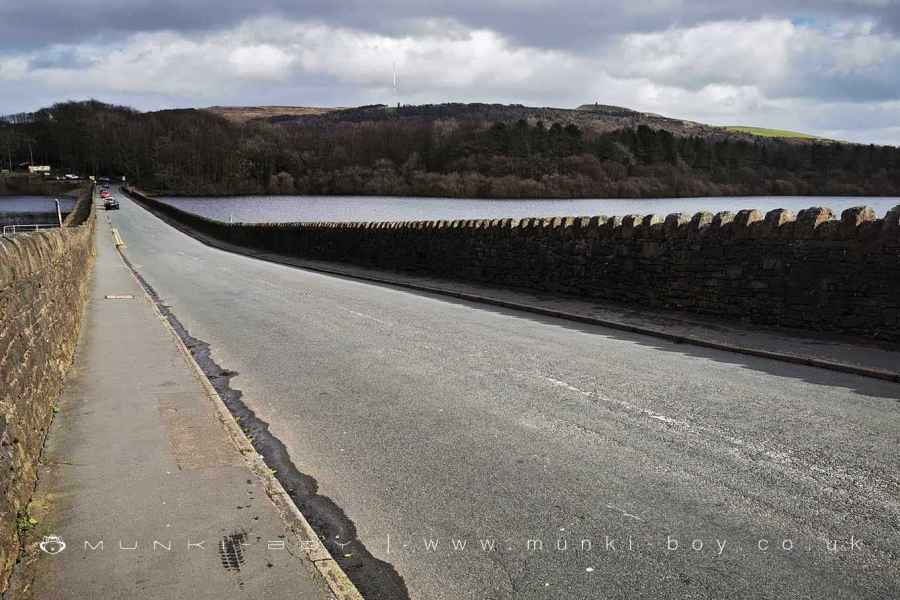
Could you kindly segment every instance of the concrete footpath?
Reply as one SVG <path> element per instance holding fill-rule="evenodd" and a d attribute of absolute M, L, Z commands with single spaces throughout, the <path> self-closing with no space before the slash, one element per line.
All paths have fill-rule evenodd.
<path fill-rule="evenodd" d="M 96 265 L 92 293 L 86 309 L 78 351 L 43 456 L 39 487 L 29 512 L 38 523 L 29 534 L 28 558 L 13 577 L 14 598 L 57 599 L 225 598 L 320 599 L 333 597 L 317 565 L 307 559 L 300 532 L 291 532 L 289 511 L 273 503 L 271 482 L 254 467 L 257 456 L 233 434 L 234 424 L 224 417 L 178 341 L 120 257 L 104 213 L 98 217 Z"/>

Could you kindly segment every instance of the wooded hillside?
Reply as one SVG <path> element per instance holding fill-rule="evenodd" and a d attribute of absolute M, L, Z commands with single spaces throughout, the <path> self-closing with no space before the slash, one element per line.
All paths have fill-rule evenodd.
<path fill-rule="evenodd" d="M 16 163 L 30 159 L 82 174 L 124 175 L 146 189 L 169 193 L 206 195 L 268 193 L 421 195 L 461 197 L 645 197 L 774 194 L 829 195 L 900 195 L 900 149 L 815 141 L 797 142 L 731 134 L 706 126 L 678 128 L 676 120 L 642 121 L 624 112 L 620 128 L 593 126 L 589 110 L 533 109 L 495 105 L 437 105 L 396 109 L 381 106 L 333 111 L 316 115 L 237 122 L 204 110 L 175 110 L 145 113 L 90 101 L 59 104 L 19 119 L 16 124 L 0 123 L 0 150 L 3 162 Z"/>

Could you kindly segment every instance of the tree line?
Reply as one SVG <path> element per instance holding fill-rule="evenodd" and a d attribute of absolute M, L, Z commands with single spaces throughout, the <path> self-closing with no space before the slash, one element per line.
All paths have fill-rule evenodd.
<path fill-rule="evenodd" d="M 258 194 L 354 194 L 508 198 L 569 197 L 660 197 L 722 195 L 900 195 L 900 148 L 825 142 L 796 142 L 759 138 L 683 136 L 645 126 L 600 133 L 578 125 L 520 119 L 491 121 L 420 117 L 392 118 L 389 108 L 378 112 L 378 120 L 340 119 L 340 115 L 281 123 L 262 121 L 235 123 L 207 111 L 188 109 L 146 113 L 93 101 L 59 103 L 15 122 L 0 122 L 0 163 L 16 164 L 30 160 L 81 174 L 125 176 L 145 189 L 163 193 L 193 195 Z"/>

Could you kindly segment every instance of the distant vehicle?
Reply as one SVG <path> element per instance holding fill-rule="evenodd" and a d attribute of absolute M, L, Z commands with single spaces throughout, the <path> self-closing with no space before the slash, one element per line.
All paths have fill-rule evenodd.
<path fill-rule="evenodd" d="M 108 191 L 101 191 L 100 196 L 102 199 L 106 199 L 111 197 L 111 193 Z"/>
<path fill-rule="evenodd" d="M 78 180 L 81 178 L 77 175 L 73 174 L 65 174 L 64 178 L 68 180 Z"/>
<path fill-rule="evenodd" d="M 119 210 L 119 202 L 115 199 L 110 197 L 105 200 L 104 206 L 105 210 Z"/>
<path fill-rule="evenodd" d="M 100 177 L 99 176 L 98 181 L 102 183 L 106 183 L 110 182 L 110 178 L 108 177 Z"/>
<path fill-rule="evenodd" d="M 29 173 L 35 174 L 36 173 L 48 173 L 51 171 L 51 167 L 48 165 L 29 165 L 28 168 Z"/>

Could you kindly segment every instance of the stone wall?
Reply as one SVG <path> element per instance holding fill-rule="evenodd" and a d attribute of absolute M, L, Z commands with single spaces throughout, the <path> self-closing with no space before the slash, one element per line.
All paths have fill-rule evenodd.
<path fill-rule="evenodd" d="M 0 238 L 0 594 L 5 589 L 9 573 L 18 555 L 19 547 L 17 520 L 24 515 L 36 481 L 36 465 L 53 412 L 53 406 L 60 394 L 65 374 L 72 360 L 94 255 L 94 220 L 91 191 L 84 189 L 64 228 Z"/>
<path fill-rule="evenodd" d="M 764 215 L 754 210 L 714 214 L 612 217 L 564 217 L 549 219 L 442 221 L 389 223 L 232 224 L 209 220 L 137 194 L 137 198 L 158 214 L 208 236 L 250 248 L 306 258 L 344 262 L 646 307 L 679 309 L 766 325 L 862 335 L 900 342 L 900 205 L 880 218 L 869 208 L 847 209 L 838 219 L 827 208 L 811 208 L 794 215 L 780 208 Z"/>

